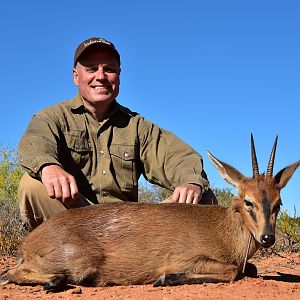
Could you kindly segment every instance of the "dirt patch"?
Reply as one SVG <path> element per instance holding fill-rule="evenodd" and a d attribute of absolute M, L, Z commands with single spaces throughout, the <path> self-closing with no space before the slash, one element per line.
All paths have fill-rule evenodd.
<path fill-rule="evenodd" d="M 0 286 L 0 300 L 9 299 L 23 300 L 26 299 L 78 299 L 82 300 L 93 299 L 130 299 L 134 300 L 179 299 L 277 299 L 285 300 L 300 299 L 300 253 L 281 253 L 271 257 L 265 258 L 256 258 L 249 261 L 258 267 L 258 278 L 245 278 L 236 282 L 223 284 L 213 284 L 187 285 L 172 287 L 155 288 L 150 285 L 108 287 L 102 288 L 70 286 L 68 290 L 57 294 L 46 294 L 42 286 L 17 286 L 13 284 L 9 284 L 5 286 Z M 16 259 L 11 257 L 0 257 L 0 272 L 15 264 Z"/>

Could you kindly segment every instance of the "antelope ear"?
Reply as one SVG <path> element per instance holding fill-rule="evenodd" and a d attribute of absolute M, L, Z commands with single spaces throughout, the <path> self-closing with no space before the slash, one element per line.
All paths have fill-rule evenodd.
<path fill-rule="evenodd" d="M 286 167 L 280 171 L 274 176 L 275 180 L 275 181 L 278 185 L 280 190 L 281 189 L 284 188 L 292 176 L 293 174 L 300 164 L 300 160 L 295 163 Z"/>
<path fill-rule="evenodd" d="M 210 159 L 218 171 L 225 181 L 232 185 L 238 189 L 238 187 L 241 181 L 246 178 L 246 177 L 237 170 L 231 166 L 219 160 L 215 157 L 208 151 L 207 150 L 207 154 Z"/>

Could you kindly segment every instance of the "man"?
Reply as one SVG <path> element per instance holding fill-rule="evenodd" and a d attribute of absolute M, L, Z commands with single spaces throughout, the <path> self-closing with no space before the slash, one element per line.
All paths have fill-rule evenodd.
<path fill-rule="evenodd" d="M 102 38 L 91 38 L 80 44 L 75 52 L 73 74 L 74 82 L 80 92 L 71 100 L 62 102 L 41 111 L 33 117 L 19 145 L 19 161 L 27 172 L 21 179 L 19 190 L 21 216 L 31 229 L 60 211 L 87 205 L 91 202 L 98 203 L 124 201 L 138 201 L 138 180 L 141 174 L 149 181 L 174 191 L 171 201 L 176 202 L 197 203 L 215 201 L 214 196 L 211 192 L 207 193 L 209 185 L 202 164 L 201 156 L 171 133 L 146 120 L 142 117 L 117 103 L 116 98 L 119 92 L 120 76 L 120 55 L 112 43 Z"/>

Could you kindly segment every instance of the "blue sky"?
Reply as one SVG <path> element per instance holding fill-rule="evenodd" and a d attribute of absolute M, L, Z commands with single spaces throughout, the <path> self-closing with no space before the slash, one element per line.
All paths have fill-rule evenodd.
<path fill-rule="evenodd" d="M 220 159 L 234 166 L 246 175 L 252 176 L 250 153 L 250 132 L 254 134 L 258 159 L 261 171 L 265 170 L 275 135 L 279 136 L 274 172 L 300 159 L 299 109 L 300 89 L 300 1 L 189 0 L 183 1 L 160 0 L 144 1 L 79 1 L 55 0 L 49 1 L 2 1 L 0 5 L 1 59 L 0 85 L 2 90 L 0 129 L 0 144 L 16 147 L 33 114 L 43 108 L 74 96 L 76 92 L 72 79 L 72 62 L 75 49 L 80 42 L 92 36 L 104 37 L 114 42 L 122 57 L 121 91 L 117 101 L 164 128 L 173 132 L 203 155 L 205 167 L 213 187 L 228 187 L 207 158 L 205 151 L 209 150 Z M 300 215 L 300 169 L 282 192 L 284 207 L 292 213 L 294 205 Z"/>

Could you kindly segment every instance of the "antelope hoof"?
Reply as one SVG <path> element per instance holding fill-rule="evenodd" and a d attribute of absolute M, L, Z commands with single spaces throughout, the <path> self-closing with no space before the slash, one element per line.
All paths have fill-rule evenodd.
<path fill-rule="evenodd" d="M 256 278 L 258 277 L 258 273 L 257 268 L 254 264 L 247 262 L 245 268 L 244 276 L 252 278 Z"/>
<path fill-rule="evenodd" d="M 0 283 L 1 287 L 3 285 L 5 285 L 9 283 L 9 279 L 6 272 L 5 272 L 1 274 L 0 275 Z"/>
<path fill-rule="evenodd" d="M 47 293 L 53 293 L 62 292 L 65 288 L 64 280 L 61 278 L 59 277 L 49 282 L 44 283 L 44 289 L 46 292 Z"/>
<path fill-rule="evenodd" d="M 164 274 L 159 277 L 154 283 L 153 285 L 154 287 L 161 286 L 171 286 L 184 284 L 189 282 L 189 280 L 187 280 L 186 275 L 183 273 L 180 273 L 176 274 Z"/>
<path fill-rule="evenodd" d="M 60 291 L 57 285 L 56 285 L 52 282 L 46 282 L 44 285 L 44 289 L 46 292 L 47 293 L 55 293 Z"/>
<path fill-rule="evenodd" d="M 166 286 L 167 284 L 165 283 L 166 279 L 166 274 L 161 275 L 158 279 L 157 278 L 153 285 L 153 287 Z"/>

